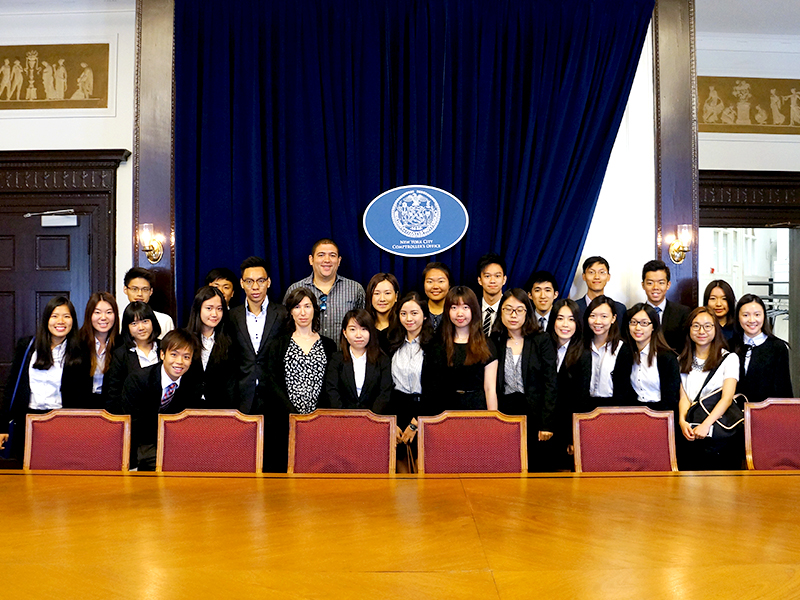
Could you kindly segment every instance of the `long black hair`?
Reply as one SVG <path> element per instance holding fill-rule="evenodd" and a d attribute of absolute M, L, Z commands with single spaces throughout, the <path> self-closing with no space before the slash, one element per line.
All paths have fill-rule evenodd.
<path fill-rule="evenodd" d="M 555 300 L 553 305 L 548 323 L 548 330 L 556 350 L 559 348 L 560 340 L 555 332 L 555 323 L 561 309 L 566 307 L 570 310 L 576 326 L 575 332 L 569 341 L 569 343 L 563 363 L 563 367 L 568 368 L 577 362 L 582 355 L 584 350 L 583 343 L 583 325 L 579 307 L 575 301 L 567 298 Z"/>
<path fill-rule="evenodd" d="M 390 354 L 392 354 L 402 346 L 407 338 L 407 333 L 405 328 L 400 321 L 399 316 L 400 311 L 405 304 L 409 302 L 413 302 L 418 305 L 423 314 L 423 322 L 419 337 L 420 346 L 425 350 L 427 345 L 431 342 L 435 334 L 433 327 L 430 322 L 427 297 L 423 297 L 419 292 L 414 291 L 410 291 L 403 296 L 396 304 L 398 317 L 397 322 L 394 327 L 390 329 L 388 335 Z"/>
<path fill-rule="evenodd" d="M 155 342 L 161 334 L 161 328 L 153 310 L 147 303 L 137 301 L 129 303 L 123 312 L 121 327 L 121 334 L 125 348 L 136 348 L 136 341 L 131 334 L 129 326 L 134 322 L 138 320 L 151 320 L 152 332 L 148 342 Z"/>
<path fill-rule="evenodd" d="M 227 333 L 228 325 L 228 310 L 224 295 L 218 288 L 208 285 L 200 288 L 194 298 L 188 321 L 187 330 L 194 334 L 202 349 L 202 342 L 201 337 L 203 325 L 201 317 L 201 311 L 203 303 L 216 297 L 220 299 L 222 306 L 222 317 L 214 329 L 214 345 L 210 356 L 215 360 L 226 360 L 232 341 Z"/>
<path fill-rule="evenodd" d="M 36 353 L 36 360 L 33 364 L 33 368 L 40 370 L 48 370 L 54 365 L 52 354 L 52 335 L 49 329 L 49 321 L 52 314 L 57 307 L 68 306 L 72 321 L 72 326 L 65 339 L 66 345 L 64 361 L 64 366 L 74 366 L 82 364 L 82 354 L 76 310 L 70 300 L 64 296 L 57 296 L 49 301 L 45 307 L 38 324 L 34 345 Z"/>

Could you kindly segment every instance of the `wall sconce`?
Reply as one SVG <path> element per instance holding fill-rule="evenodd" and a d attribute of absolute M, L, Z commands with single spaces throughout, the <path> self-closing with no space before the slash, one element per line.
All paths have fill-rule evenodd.
<path fill-rule="evenodd" d="M 670 258 L 675 265 L 680 264 L 684 262 L 686 253 L 691 252 L 692 230 L 692 224 L 681 224 L 677 226 L 677 237 L 669 236 L 672 239 L 669 246 L 669 254 Z"/>
<path fill-rule="evenodd" d="M 163 243 L 164 239 L 162 235 L 156 233 L 152 223 L 144 223 L 140 225 L 139 237 L 142 249 L 145 253 L 148 260 L 151 264 L 155 264 L 159 262 L 163 256 Z"/>

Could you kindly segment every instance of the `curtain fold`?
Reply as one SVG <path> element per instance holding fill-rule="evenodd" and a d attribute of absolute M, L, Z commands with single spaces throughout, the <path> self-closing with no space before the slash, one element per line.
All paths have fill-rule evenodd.
<path fill-rule="evenodd" d="M 470 228 L 461 243 L 434 258 L 450 265 L 457 283 L 476 284 L 476 259 L 492 250 L 507 258 L 510 285 L 524 285 L 533 269 L 552 270 L 564 290 L 573 277 L 628 96 L 655 0 L 413 0 L 186 1 L 175 0 L 175 200 L 178 307 L 187 307 L 207 270 L 224 265 L 237 272 L 240 261 L 255 253 L 271 264 L 272 298 L 279 301 L 286 286 L 310 273 L 307 257 L 314 240 L 330 236 L 339 243 L 343 259 L 340 273 L 366 283 L 376 271 L 395 272 L 404 290 L 421 288 L 421 270 L 430 258 L 398 258 L 376 248 L 364 234 L 361 218 L 369 201 L 385 190 L 408 184 L 426 184 L 446 189 L 461 199 L 469 210 Z"/>

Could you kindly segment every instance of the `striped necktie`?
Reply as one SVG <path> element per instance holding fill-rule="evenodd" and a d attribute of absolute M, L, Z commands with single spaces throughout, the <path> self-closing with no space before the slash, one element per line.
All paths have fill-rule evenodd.
<path fill-rule="evenodd" d="M 490 335 L 492 323 L 491 316 L 494 312 L 494 310 L 492 307 L 488 307 L 485 312 L 485 316 L 483 322 L 483 326 L 482 326 L 484 334 L 488 337 Z"/>
<path fill-rule="evenodd" d="M 163 396 L 161 400 L 161 407 L 163 408 L 167 406 L 171 402 L 178 387 L 178 383 L 172 382 L 165 388 Z"/>

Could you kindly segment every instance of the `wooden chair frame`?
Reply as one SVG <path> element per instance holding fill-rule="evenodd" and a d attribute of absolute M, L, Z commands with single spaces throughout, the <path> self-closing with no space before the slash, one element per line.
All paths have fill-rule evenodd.
<path fill-rule="evenodd" d="M 494 418 L 506 423 L 521 423 L 520 461 L 521 473 L 527 474 L 528 457 L 527 452 L 527 417 L 523 415 L 507 415 L 499 411 L 477 410 L 466 410 L 462 411 L 446 411 L 434 416 L 418 416 L 418 452 L 417 465 L 419 474 L 425 474 L 424 432 L 426 424 L 433 424 L 440 423 L 450 418 Z"/>
<path fill-rule="evenodd" d="M 130 460 L 131 430 L 131 415 L 115 415 L 101 409 L 57 409 L 43 414 L 26 414 L 26 439 L 23 464 L 24 470 L 30 470 L 33 429 L 34 423 L 48 421 L 58 417 L 73 416 L 100 416 L 106 421 L 123 423 L 123 432 L 122 465 L 121 471 L 128 471 Z"/>
<path fill-rule="evenodd" d="M 580 422 L 590 420 L 605 414 L 643 414 L 660 419 L 666 420 L 668 424 L 668 440 L 670 460 L 670 467 L 672 472 L 678 472 L 678 467 L 676 455 L 675 442 L 674 413 L 667 411 L 656 411 L 646 407 L 599 407 L 588 413 L 577 413 L 573 415 L 573 441 L 575 468 L 577 474 L 583 473 L 580 438 Z"/>
<path fill-rule="evenodd" d="M 752 443 L 751 416 L 751 411 L 766 408 L 771 405 L 800 405 L 800 399 L 796 398 L 769 398 L 765 400 L 757 403 L 745 402 L 744 409 L 744 413 L 746 460 L 748 470 L 756 470 L 754 464 Z"/>
<path fill-rule="evenodd" d="M 220 417 L 224 416 L 233 417 L 240 422 L 257 423 L 256 458 L 256 468 L 255 472 L 260 473 L 263 467 L 264 425 L 264 415 L 246 415 L 235 409 L 185 409 L 181 412 L 176 414 L 158 414 L 158 436 L 157 451 L 156 472 L 162 472 L 164 449 L 164 443 L 165 427 L 167 422 L 178 422 L 189 417 L 202 416 Z"/>
<path fill-rule="evenodd" d="M 311 413 L 305 414 L 289 414 L 289 421 L 290 425 L 288 455 L 288 473 L 293 475 L 296 458 L 295 448 L 297 435 L 297 424 L 301 422 L 309 422 L 325 416 L 359 418 L 365 417 L 376 423 L 389 423 L 391 433 L 389 437 L 389 457 L 388 474 L 393 475 L 396 471 L 396 415 L 379 415 L 367 409 L 317 409 Z"/>

